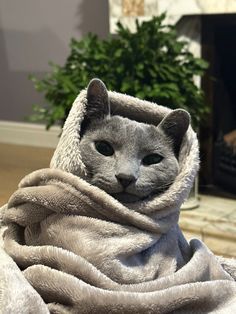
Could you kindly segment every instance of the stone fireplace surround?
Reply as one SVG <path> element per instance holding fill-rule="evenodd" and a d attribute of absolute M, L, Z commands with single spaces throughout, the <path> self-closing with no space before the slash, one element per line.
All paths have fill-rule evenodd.
<path fill-rule="evenodd" d="M 135 19 L 137 18 L 141 21 L 150 19 L 154 15 L 159 15 L 164 12 L 167 12 L 168 22 L 177 22 L 181 17 L 186 16 L 192 15 L 213 14 L 225 14 L 236 13 L 236 0 L 167 0 L 109 0 L 110 16 L 110 32 L 115 34 L 116 27 L 116 23 L 118 20 L 131 29 L 135 31 Z"/>
<path fill-rule="evenodd" d="M 151 19 L 155 15 L 159 15 L 165 12 L 167 13 L 167 23 L 177 23 L 179 35 L 185 37 L 189 42 L 189 50 L 197 57 L 201 57 L 201 15 L 218 14 L 229 14 L 236 13 L 236 0 L 109 0 L 110 22 L 110 33 L 116 33 L 116 23 L 119 21 L 126 26 L 130 28 L 130 30 L 135 31 L 135 21 L 137 18 L 140 22 Z"/>

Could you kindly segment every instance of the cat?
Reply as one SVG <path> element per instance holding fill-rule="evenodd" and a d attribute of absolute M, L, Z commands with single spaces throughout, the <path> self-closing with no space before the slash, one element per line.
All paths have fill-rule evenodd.
<path fill-rule="evenodd" d="M 176 177 L 179 171 L 178 154 L 183 137 L 187 130 L 189 125 L 189 115 L 186 111 L 179 109 L 170 112 L 161 122 L 158 126 L 148 124 L 139 122 L 117 115 L 111 115 L 110 113 L 108 92 L 104 83 L 98 79 L 93 79 L 89 84 L 87 90 L 87 101 L 86 116 L 81 127 L 81 139 L 79 148 L 82 161 L 86 168 L 86 173 L 81 176 L 87 182 L 100 188 L 122 203 L 127 203 L 145 200 L 149 198 L 154 194 L 159 194 L 167 190 Z"/>

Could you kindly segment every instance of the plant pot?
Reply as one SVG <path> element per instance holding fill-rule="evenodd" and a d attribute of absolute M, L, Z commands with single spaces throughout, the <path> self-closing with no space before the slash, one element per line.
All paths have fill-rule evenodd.
<path fill-rule="evenodd" d="M 194 181 L 194 183 L 189 195 L 188 199 L 185 201 L 181 207 L 181 210 L 187 210 L 194 209 L 198 207 L 199 207 L 200 202 L 199 201 L 199 195 L 198 191 L 199 185 L 198 183 L 199 179 L 198 175 L 197 175 Z"/>

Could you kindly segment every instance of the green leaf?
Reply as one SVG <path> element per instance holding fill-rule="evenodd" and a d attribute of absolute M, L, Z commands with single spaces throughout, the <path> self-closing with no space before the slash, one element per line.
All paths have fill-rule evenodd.
<path fill-rule="evenodd" d="M 193 76 L 203 76 L 209 64 L 203 59 L 194 57 L 192 53 L 188 51 L 188 43 L 178 38 L 175 25 L 165 24 L 166 14 L 164 13 L 159 16 L 155 16 L 148 21 L 140 22 L 136 21 L 137 32 L 133 33 L 119 21 L 117 25 L 118 33 L 114 36 L 110 35 L 105 39 L 101 39 L 97 35 L 90 33 L 81 39 L 72 38 L 70 44 L 70 50 L 65 64 L 61 66 L 50 62 L 51 71 L 40 79 L 31 74 L 30 79 L 33 83 L 36 90 L 44 94 L 45 100 L 44 104 L 33 106 L 31 118 L 35 121 L 44 121 L 47 127 L 57 123 L 63 124 L 68 114 L 74 99 L 80 91 L 86 87 L 90 79 L 96 76 L 102 79 L 111 90 L 125 93 L 172 108 L 184 108 L 192 114 L 192 119 L 195 125 L 203 121 L 210 107 L 205 103 L 203 91 L 194 84 Z"/>

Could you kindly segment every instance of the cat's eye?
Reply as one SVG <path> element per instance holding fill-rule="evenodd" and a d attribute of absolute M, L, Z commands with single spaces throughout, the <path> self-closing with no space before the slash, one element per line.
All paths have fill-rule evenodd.
<path fill-rule="evenodd" d="M 105 156 L 112 156 L 114 154 L 114 150 L 113 148 L 108 142 L 104 141 L 99 141 L 95 142 L 95 147 L 97 151 L 101 154 Z"/>
<path fill-rule="evenodd" d="M 143 165 L 147 166 L 160 163 L 163 159 L 163 157 L 161 155 L 157 154 L 152 154 L 145 156 L 142 161 Z"/>

